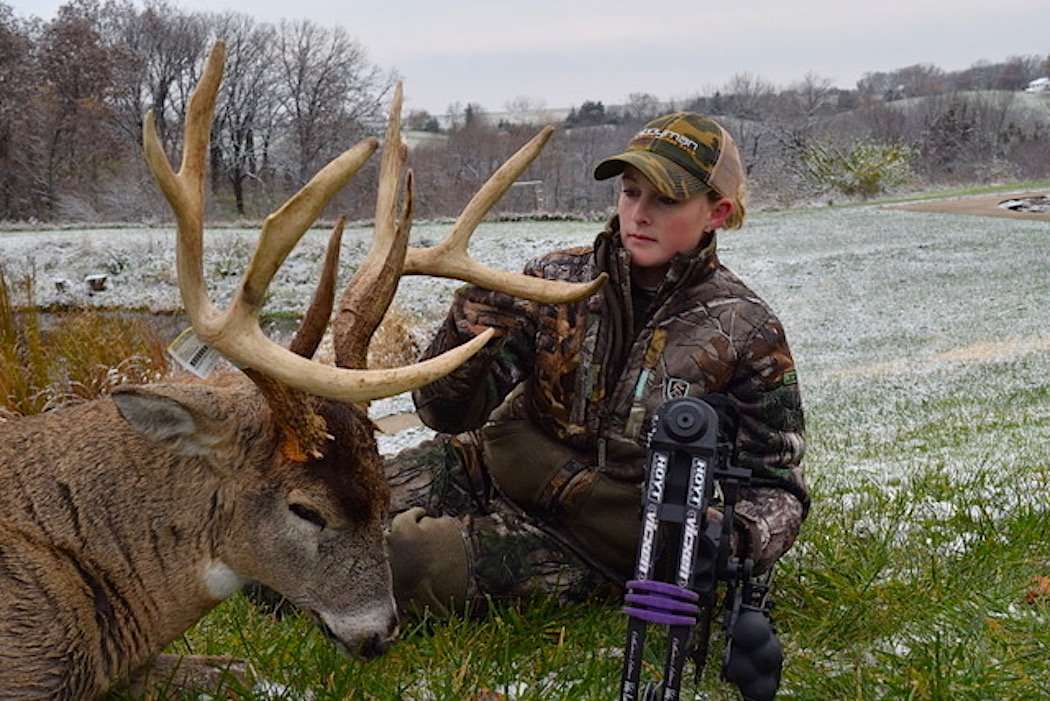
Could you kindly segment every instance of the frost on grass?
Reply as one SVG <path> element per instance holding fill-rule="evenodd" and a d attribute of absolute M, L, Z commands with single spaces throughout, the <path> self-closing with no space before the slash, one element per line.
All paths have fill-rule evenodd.
<path fill-rule="evenodd" d="M 0 232 L 0 257 L 15 276 L 33 266 L 37 272 L 37 305 L 74 304 L 170 311 L 182 308 L 175 276 L 174 231 L 157 229 L 83 230 Z M 565 222 L 526 222 L 509 224 L 481 224 L 471 240 L 470 252 L 482 263 L 503 270 L 519 272 L 531 257 L 559 247 L 591 242 L 600 227 L 589 223 Z M 265 311 L 302 313 L 310 302 L 319 274 L 329 233 L 324 230 L 309 230 L 277 273 L 269 289 Z M 257 230 L 220 229 L 205 232 L 203 266 L 212 301 L 224 306 L 236 291 L 258 239 Z M 458 282 L 439 279 L 410 277 L 403 279 L 397 302 L 401 307 L 431 320 L 441 317 Z M 352 227 L 344 233 L 338 284 L 345 285 L 370 249 L 372 230 Z M 451 225 L 414 225 L 412 245 L 432 244 L 446 237 Z M 106 291 L 89 295 L 82 280 L 90 274 L 107 274 Z M 60 291 L 58 281 L 70 282 Z"/>
<path fill-rule="evenodd" d="M 1045 222 L 932 214 L 866 207 L 758 214 L 741 230 L 720 235 L 720 258 L 772 306 L 783 323 L 797 361 L 811 438 L 809 468 L 833 472 L 844 483 L 859 474 L 878 476 L 887 484 L 934 464 L 961 474 L 990 463 L 1008 470 L 1040 458 L 1050 434 L 1047 403 L 1025 398 L 1050 375 L 1050 312 L 1045 295 L 1050 274 L 1050 228 Z M 181 307 L 174 276 L 174 233 L 169 230 L 0 232 L 0 257 L 13 275 L 35 266 L 38 304 L 70 303 L 172 310 Z M 530 222 L 480 225 L 470 244 L 470 253 L 486 265 L 518 272 L 530 258 L 560 247 L 590 244 L 601 227 L 592 223 Z M 302 312 L 313 293 L 328 233 L 312 229 L 289 256 L 272 283 L 265 312 Z M 218 230 L 206 232 L 204 265 L 212 300 L 223 306 L 234 293 L 258 235 L 256 231 Z M 421 277 L 403 278 L 394 303 L 420 320 L 419 337 L 426 339 L 443 319 L 457 282 Z M 344 236 L 340 284 L 345 284 L 370 247 L 371 229 L 349 229 Z M 445 238 L 450 225 L 419 225 L 413 228 L 413 245 L 428 245 Z M 373 419 L 411 410 L 410 397 L 404 395 L 372 404 Z M 83 276 L 101 271 L 110 277 L 107 291 L 89 296 L 82 285 Z M 971 405 L 954 401 L 962 386 L 975 398 Z M 380 436 L 384 449 L 397 450 L 400 438 Z M 63 293 L 54 283 L 64 279 L 72 282 Z M 1014 411 L 1022 411 L 1024 425 L 1018 427 Z"/>
<path fill-rule="evenodd" d="M 381 455 L 394 455 L 408 448 L 414 447 L 427 440 L 432 438 L 437 434 L 432 430 L 422 425 L 404 430 L 392 435 L 388 435 L 380 433 L 376 436 L 378 450 Z"/>

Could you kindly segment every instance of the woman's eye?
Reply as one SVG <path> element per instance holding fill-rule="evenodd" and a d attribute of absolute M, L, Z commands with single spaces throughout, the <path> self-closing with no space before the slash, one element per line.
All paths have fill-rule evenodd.
<path fill-rule="evenodd" d="M 669 206 L 673 206 L 678 204 L 680 201 L 670 197 L 664 196 L 658 197 L 658 202 L 663 205 Z"/>
<path fill-rule="evenodd" d="M 319 512 L 313 509 L 298 503 L 293 503 L 288 507 L 291 512 L 299 518 L 311 523 L 322 529 L 326 527 L 326 522 Z"/>
<path fill-rule="evenodd" d="M 626 188 L 622 190 L 622 195 L 629 198 L 636 198 L 639 194 L 638 190 L 630 188 Z"/>

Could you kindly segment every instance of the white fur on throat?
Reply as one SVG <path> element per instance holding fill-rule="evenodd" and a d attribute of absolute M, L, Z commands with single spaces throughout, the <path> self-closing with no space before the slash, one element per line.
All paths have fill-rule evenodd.
<path fill-rule="evenodd" d="M 247 580 L 238 575 L 222 561 L 213 560 L 206 563 L 203 575 L 203 583 L 210 596 L 217 600 L 224 600 L 238 591 L 246 584 Z"/>

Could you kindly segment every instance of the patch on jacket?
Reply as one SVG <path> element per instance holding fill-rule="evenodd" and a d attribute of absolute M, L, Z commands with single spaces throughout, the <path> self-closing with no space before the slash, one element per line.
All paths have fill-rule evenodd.
<path fill-rule="evenodd" d="M 664 381 L 664 396 L 665 400 L 685 398 L 688 394 L 690 384 L 687 380 L 669 377 Z"/>

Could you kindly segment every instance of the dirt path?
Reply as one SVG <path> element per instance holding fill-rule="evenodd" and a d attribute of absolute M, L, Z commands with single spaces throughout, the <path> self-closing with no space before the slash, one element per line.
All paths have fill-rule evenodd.
<path fill-rule="evenodd" d="M 407 429 L 423 425 L 419 418 L 415 413 L 408 412 L 405 413 L 389 415 L 381 418 L 375 421 L 380 430 L 387 434 L 392 435 Z"/>
<path fill-rule="evenodd" d="M 1018 212 L 998 207 L 999 203 L 1007 200 L 1028 197 L 1038 194 L 1050 194 L 1050 193 L 1023 192 L 1019 193 L 1004 193 L 910 203 L 895 205 L 887 205 L 887 208 L 900 209 L 911 211 L 974 215 L 1018 219 L 1024 219 L 1050 221 L 1050 213 L 1026 212 Z"/>

